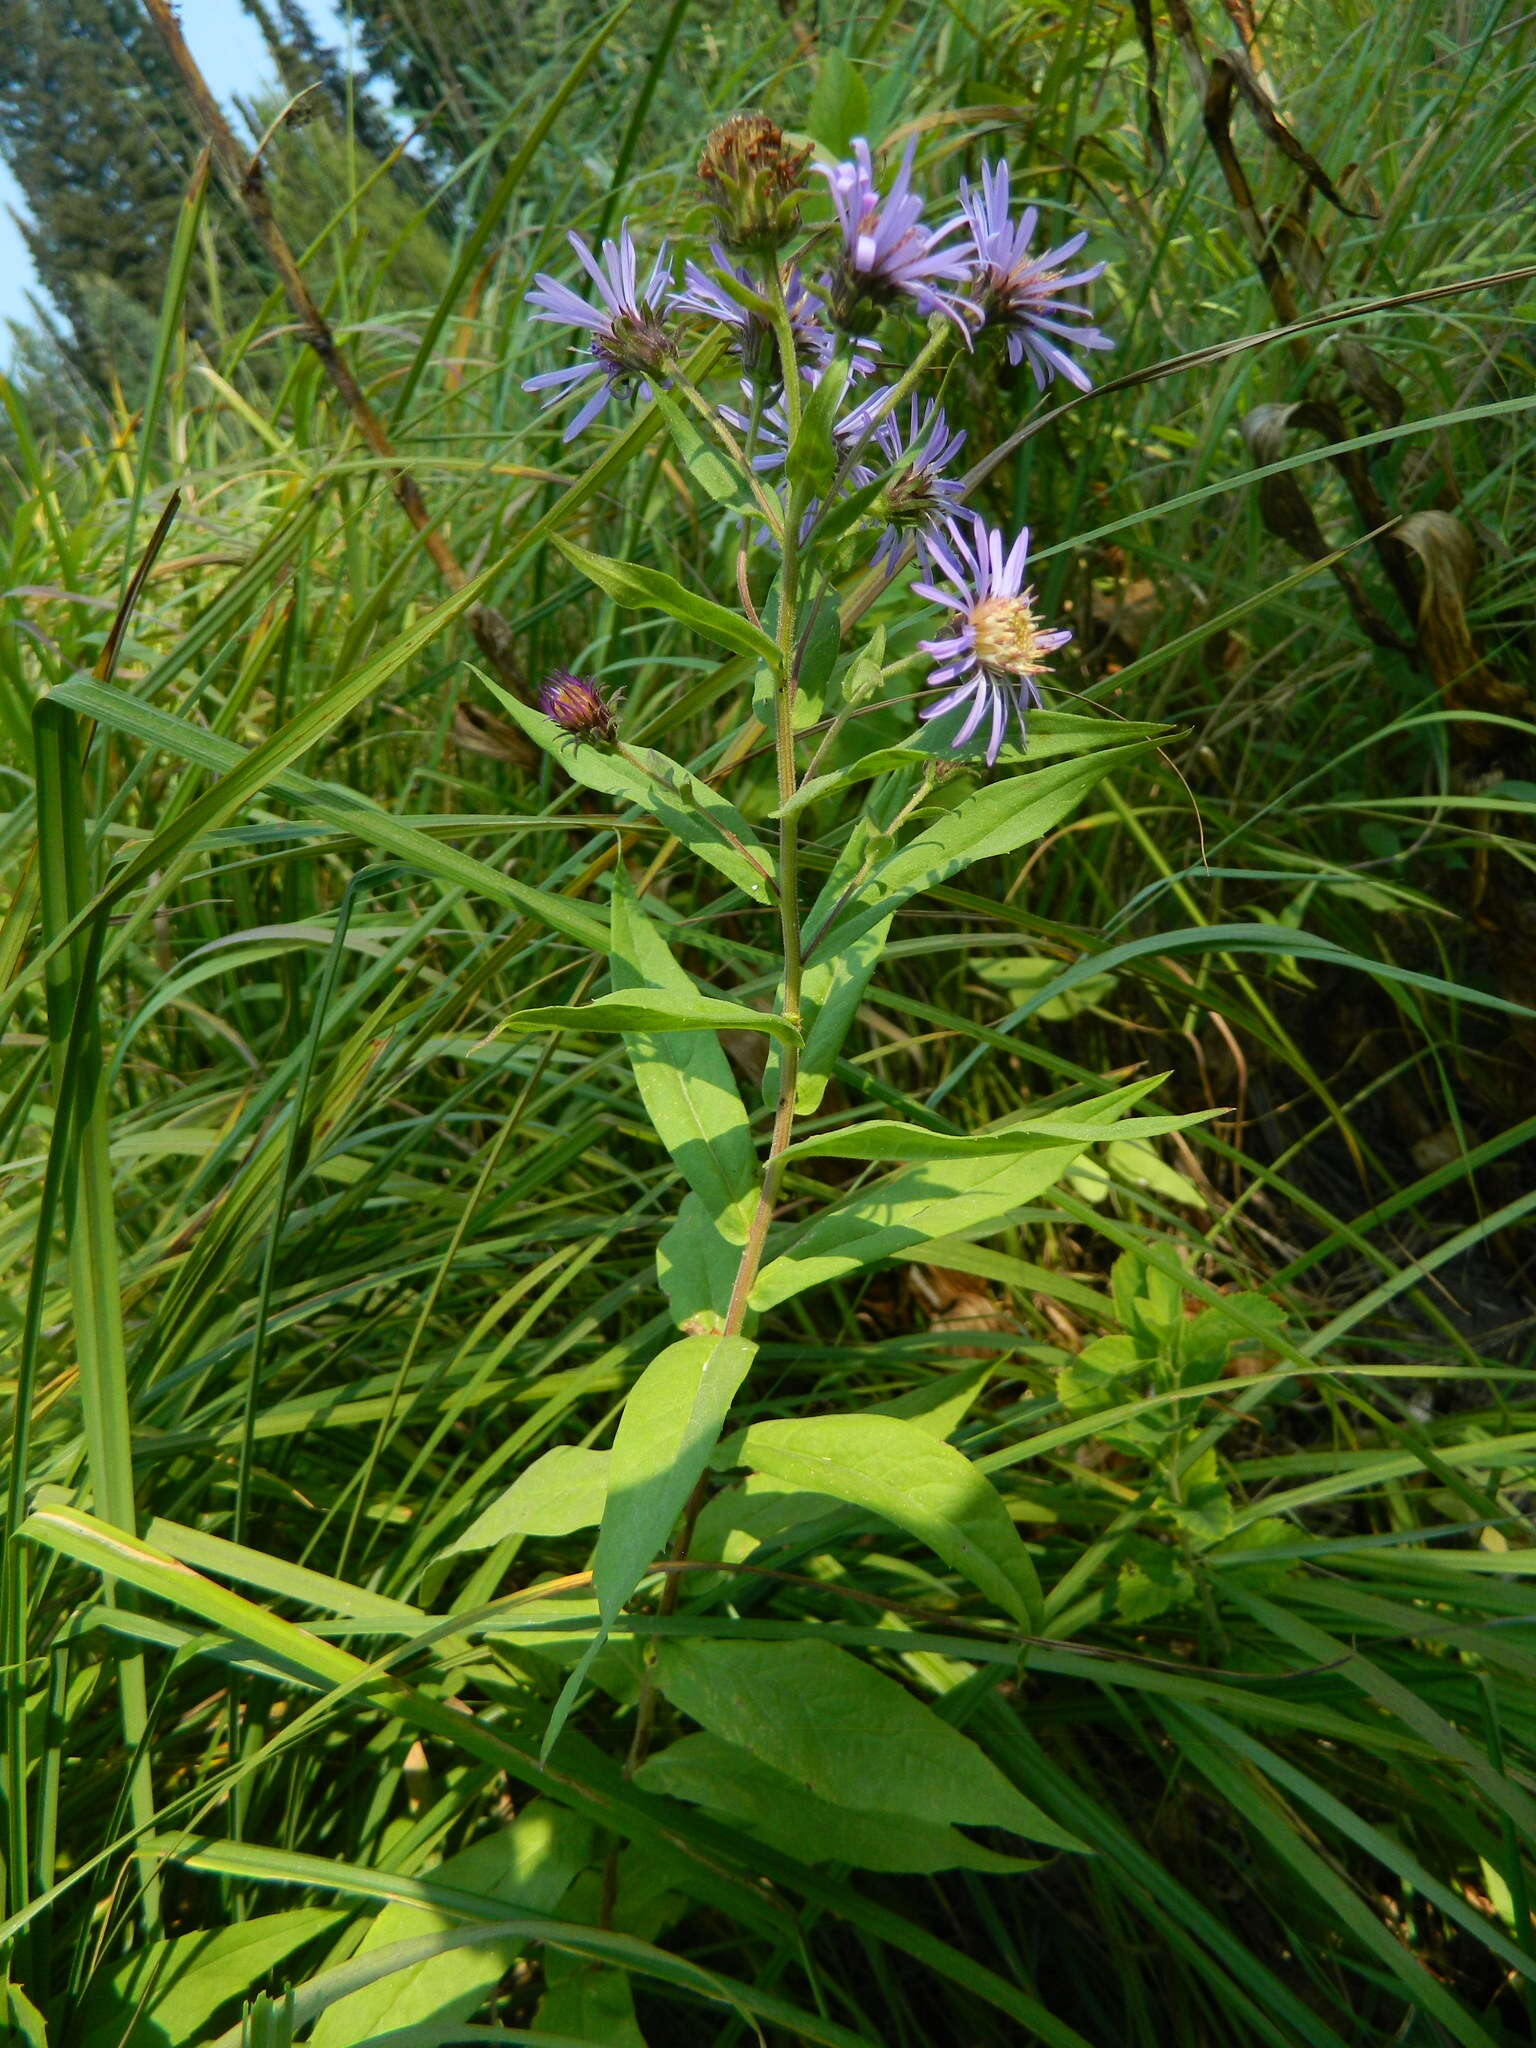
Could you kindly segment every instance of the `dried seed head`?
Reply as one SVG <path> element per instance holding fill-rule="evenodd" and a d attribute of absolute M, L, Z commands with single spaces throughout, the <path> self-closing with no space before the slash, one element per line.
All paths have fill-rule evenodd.
<path fill-rule="evenodd" d="M 799 230 L 799 199 L 811 148 L 794 149 L 777 125 L 759 112 L 735 115 L 710 132 L 699 161 L 698 173 L 720 222 L 720 238 L 729 247 L 768 251 L 780 248 Z"/>

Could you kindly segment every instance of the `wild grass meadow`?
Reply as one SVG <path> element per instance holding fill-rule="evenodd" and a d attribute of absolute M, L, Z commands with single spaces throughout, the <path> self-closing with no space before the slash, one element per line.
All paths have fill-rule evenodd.
<path fill-rule="evenodd" d="M 4 397 L 0 617 L 0 1396 L 6 1416 L 0 2025 L 15 2048 L 575 2048 L 1507 2048 L 1536 2039 L 1536 1238 L 1536 238 L 1535 15 L 1514 0 L 752 0 L 370 7 L 369 64 L 307 82 L 296 6 L 276 97 L 221 102 L 164 0 L 139 15 L 191 154 L 153 158 L 169 198 L 140 301 L 108 270 L 16 343 Z M 130 48 L 100 28 L 83 45 L 103 79 Z"/>

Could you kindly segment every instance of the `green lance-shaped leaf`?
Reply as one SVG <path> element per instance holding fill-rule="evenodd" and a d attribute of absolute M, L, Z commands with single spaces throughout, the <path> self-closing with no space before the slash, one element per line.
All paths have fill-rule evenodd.
<path fill-rule="evenodd" d="M 728 1060 L 717 1039 L 701 1033 L 660 1031 L 628 1035 L 626 1042 L 636 1083 L 650 1120 L 687 1183 L 729 1245 L 744 1245 L 757 1193 L 757 1159 L 749 1122 Z M 673 957 L 657 924 L 647 916 L 622 865 L 616 871 L 611 920 L 612 939 L 611 976 L 615 994 L 649 990 L 687 998 L 697 993 L 692 979 Z"/>
<path fill-rule="evenodd" d="M 670 1533 L 708 1461 L 735 1396 L 751 1364 L 757 1346 L 743 1337 L 688 1337 L 668 1347 L 646 1368 L 631 1390 L 619 1422 L 610 1464 L 607 1499 L 593 1565 L 593 1580 L 603 1625 L 611 1627 L 649 1564 L 663 1552 Z"/>
<path fill-rule="evenodd" d="M 910 1246 L 943 1236 L 961 1236 L 998 1228 L 1011 1214 L 1049 1189 L 1093 1139 L 1051 1136 L 1028 1149 L 1001 1156 L 920 1161 L 836 1203 L 790 1235 L 759 1276 L 749 1301 L 755 1310 L 773 1307 L 806 1289 L 899 1254 Z M 1118 1113 L 1146 1093 L 1152 1082 L 1134 1084 L 1077 1109 L 1074 1122 L 1105 1137 L 1113 1134 Z"/>
<path fill-rule="evenodd" d="M 694 418 L 665 390 L 657 390 L 652 401 L 666 421 L 674 443 L 691 476 L 717 504 L 744 516 L 760 516 L 760 510 L 743 475 L 729 456 L 704 433 Z"/>
<path fill-rule="evenodd" d="M 851 1024 L 884 948 L 892 918 L 879 915 L 845 939 L 840 921 L 830 933 L 825 929 L 840 905 L 843 923 L 878 902 L 875 887 L 870 879 L 855 885 L 877 828 L 868 818 L 861 818 L 845 843 L 805 922 L 805 933 L 823 937 L 804 967 L 801 990 L 801 1026 L 805 1040 L 797 1077 L 796 1114 L 812 1115 L 819 1106 Z M 777 1054 L 771 1052 L 764 1078 L 765 1095 L 771 1099 L 777 1085 Z"/>
<path fill-rule="evenodd" d="M 846 946 L 913 897 L 944 882 L 979 860 L 1004 856 L 1031 844 L 1065 820 L 1092 786 L 1111 770 L 1142 756 L 1144 744 L 1108 748 L 1083 758 L 1067 759 L 1028 773 L 985 785 L 886 858 L 875 868 L 871 888 L 841 914 L 822 944 L 834 951 Z"/>
<path fill-rule="evenodd" d="M 973 1742 L 894 1681 L 843 1649 L 818 1640 L 784 1642 L 666 1639 L 658 1648 L 657 1675 L 667 1699 L 707 1731 L 759 1758 L 834 1806 L 899 1815 L 918 1821 L 1002 1827 L 1031 1840 L 1073 1850 L 1084 1847 L 1019 1792 Z"/>
<path fill-rule="evenodd" d="M 647 1568 L 662 1551 L 719 1438 L 733 1399 L 750 1367 L 757 1345 L 739 1336 L 689 1336 L 669 1346 L 647 1366 L 626 1398 L 610 1460 L 607 1495 L 592 1568 L 601 1625 L 557 1698 L 541 1747 L 546 1757 L 578 1697 L 586 1673 Z"/>
<path fill-rule="evenodd" d="M 724 1236 L 699 1196 L 691 1191 L 684 1197 L 674 1222 L 659 1240 L 656 1257 L 658 1275 L 674 1322 L 691 1334 L 723 1333 L 741 1257 L 740 1248 Z"/>
<path fill-rule="evenodd" d="M 550 536 L 573 565 L 625 609 L 661 611 L 725 648 L 777 665 L 779 651 L 764 632 L 739 613 L 691 591 L 668 574 L 595 554 L 557 534 Z"/>
<path fill-rule="evenodd" d="M 928 766 L 933 761 L 955 759 L 948 719 L 928 723 L 899 744 L 879 748 L 840 769 L 828 771 L 805 782 L 773 816 L 791 816 L 840 791 L 897 770 Z M 1003 760 L 1025 759 L 1032 766 L 1047 760 L 1078 756 L 1161 736 L 1173 729 L 1156 723 L 1140 723 L 1051 711 L 1035 711 L 1030 714 L 1027 754 L 1022 754 L 1010 743 L 1005 745 Z"/>
<path fill-rule="evenodd" d="M 386 2031 L 432 2021 L 447 2025 L 469 2020 L 516 1958 L 524 1943 L 511 1937 L 495 1944 L 452 1949 L 364 1985 L 326 2008 L 310 2036 L 312 2048 L 361 2048 Z M 432 1878 L 513 1912 L 552 1913 L 591 1855 L 591 1827 L 560 1807 L 536 1799 L 510 1824 L 482 1837 L 432 1869 Z M 460 1924 L 454 1915 L 398 1902 L 385 1907 L 374 1919 L 355 1952 L 359 1957 Z"/>
<path fill-rule="evenodd" d="M 734 805 L 686 768 L 654 749 L 626 746 L 623 752 L 577 739 L 482 675 L 481 680 L 527 737 L 552 757 L 572 779 L 595 792 L 633 805 L 659 821 L 666 829 L 756 902 L 767 903 L 772 892 L 773 860 Z"/>
<path fill-rule="evenodd" d="M 996 1488 L 957 1448 L 910 1422 L 895 1416 L 866 1413 L 774 1421 L 752 1426 L 745 1434 L 740 1461 L 754 1470 L 812 1492 L 865 1508 L 917 1537 L 1028 1631 L 1042 1627 L 1042 1595 L 1035 1568 Z"/>
<path fill-rule="evenodd" d="M 830 1863 L 893 1873 L 926 1874 L 953 1868 L 972 1868 L 1000 1874 L 1033 1869 L 1033 1863 L 986 1849 L 947 1824 L 835 1805 L 815 1795 L 785 1773 L 711 1734 L 685 1736 L 645 1762 L 634 1781 L 645 1790 L 667 1794 L 734 1822 L 768 1844 L 809 1864 Z"/>
<path fill-rule="evenodd" d="M 559 1536 L 599 1524 L 606 1499 L 610 1453 L 569 1445 L 556 1445 L 531 1463 L 442 1555 L 449 1556 L 488 1549 L 513 1535 Z"/>
<path fill-rule="evenodd" d="M 1100 1141 L 1106 1133 L 1084 1113 L 1065 1112 L 1022 1119 L 1000 1129 L 967 1134 L 938 1132 L 894 1120 L 869 1120 L 803 1138 L 790 1146 L 786 1155 L 791 1161 L 830 1156 L 878 1163 L 1002 1157 L 1037 1150 L 1041 1145 L 1064 1140 Z M 1210 1111 L 1176 1115 L 1121 1119 L 1115 1126 L 1115 1140 L 1108 1149 L 1112 1156 L 1119 1141 L 1143 1140 L 1198 1125 L 1220 1112 Z M 1168 1076 L 1152 1076 L 1152 1087 Z"/>
<path fill-rule="evenodd" d="M 784 1017 L 695 992 L 634 988 L 610 991 L 585 1004 L 538 1006 L 510 1014 L 499 1028 L 506 1033 L 524 1033 L 555 1029 L 627 1033 L 664 1031 L 674 1033 L 716 1031 L 725 1029 L 762 1031 L 786 1046 L 800 1044 L 800 1031 Z"/>
<path fill-rule="evenodd" d="M 92 1978 L 74 2016 L 77 2039 L 125 2048 L 160 2048 L 204 2039 L 206 2027 L 220 2009 L 261 1983 L 272 1969 L 302 1946 L 338 1932 L 348 1916 L 340 1910 L 302 1907 L 157 1941 L 116 1960 Z"/>
<path fill-rule="evenodd" d="M 830 486 L 838 468 L 839 453 L 834 436 L 835 422 L 851 370 L 849 358 L 838 356 L 827 365 L 802 412 L 799 427 L 789 453 L 785 472 L 811 494 L 823 494 Z"/>
<path fill-rule="evenodd" d="M 607 952 L 607 926 L 589 907 L 569 897 L 528 885 L 408 824 L 395 813 L 338 784 L 319 782 L 284 764 L 290 756 L 286 747 L 256 779 L 255 764 L 269 761 L 270 742 L 250 754 L 234 742 L 116 689 L 79 677 L 58 686 L 52 694 L 112 730 L 126 734 L 218 774 L 222 779 L 207 795 L 218 803 L 199 813 L 194 828 L 186 825 L 190 810 L 180 813 L 147 844 L 154 856 L 147 869 L 139 855 L 109 877 L 108 890 L 115 901 L 144 874 L 165 866 L 198 832 L 215 830 L 236 813 L 255 788 L 268 788 L 294 804 L 301 814 L 318 819 L 367 845 L 379 847 L 445 884 L 519 909 L 591 950 Z M 306 744 L 313 745 L 312 728 L 305 725 Z M 349 693 L 341 709 L 354 708 Z M 272 738 L 285 739 L 289 727 Z"/>

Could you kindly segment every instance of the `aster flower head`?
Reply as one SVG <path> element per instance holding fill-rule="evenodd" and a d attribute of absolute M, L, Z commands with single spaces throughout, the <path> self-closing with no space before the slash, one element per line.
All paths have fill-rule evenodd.
<path fill-rule="evenodd" d="M 1034 607 L 1034 593 L 1024 582 L 1030 531 L 1025 527 L 1009 547 L 1001 529 L 990 528 L 979 514 L 968 513 L 965 522 L 950 520 L 944 539 L 930 538 L 927 545 L 936 571 L 951 588 L 942 590 L 931 583 L 913 583 L 912 590 L 953 613 L 949 634 L 918 645 L 936 660 L 927 682 L 943 693 L 919 712 L 928 721 L 966 705 L 970 707 L 953 743 L 958 750 L 985 724 L 988 766 L 996 762 L 1012 716 L 1017 718 L 1021 737 L 1026 735 L 1026 712 L 1042 702 L 1036 679 L 1046 669 L 1046 657 L 1073 638 L 1069 630 L 1042 628 Z"/>
<path fill-rule="evenodd" d="M 643 290 L 639 287 L 635 247 L 626 220 L 616 241 L 604 240 L 600 265 L 580 236 L 571 230 L 567 239 L 598 292 L 597 304 L 584 300 L 570 287 L 541 272 L 527 297 L 534 319 L 585 329 L 590 337 L 578 363 L 526 379 L 524 390 L 554 390 L 554 404 L 592 379 L 599 380 L 566 429 L 563 438 L 568 443 L 593 421 L 610 395 L 650 397 L 653 383 L 663 380 L 678 351 L 663 318 L 672 280 L 670 259 L 664 243 Z"/>
<path fill-rule="evenodd" d="M 1056 247 L 1031 256 L 1028 249 L 1038 222 L 1038 209 L 1029 205 L 1016 222 L 1009 212 L 1010 173 L 1006 162 L 983 166 L 979 190 L 960 180 L 961 207 L 971 232 L 975 265 L 972 290 L 986 324 L 1000 326 L 1006 333 L 1009 361 L 1016 365 L 1027 358 L 1038 388 L 1043 392 L 1058 373 L 1083 392 L 1092 388 L 1090 376 L 1069 350 L 1109 350 L 1114 342 L 1092 325 L 1089 309 L 1064 295 L 1098 277 L 1105 267 L 1102 262 L 1072 271 L 1071 263 L 1088 239 L 1084 230 Z"/>
<path fill-rule="evenodd" d="M 732 347 L 749 373 L 773 361 L 774 335 L 768 308 L 750 271 L 732 261 L 724 248 L 712 243 L 710 251 L 718 270 L 713 274 L 691 260 L 685 264 L 684 288 L 672 296 L 672 310 L 698 314 L 721 323 L 731 330 Z M 835 349 L 835 336 L 821 323 L 819 306 L 796 265 L 783 273 L 783 290 L 798 362 L 815 368 L 824 365 Z"/>
<path fill-rule="evenodd" d="M 841 260 L 832 282 L 832 316 L 837 325 L 857 328 L 869 315 L 905 295 L 923 315 L 942 310 L 966 336 L 979 313 L 961 293 L 972 271 L 971 251 L 962 246 L 947 248 L 940 246 L 963 221 L 958 217 L 936 232 L 920 224 L 925 202 L 910 190 L 915 145 L 910 141 L 889 192 L 882 195 L 874 173 L 869 143 L 861 136 L 852 142 L 853 160 L 815 168 L 827 179 L 842 238 Z"/>
<path fill-rule="evenodd" d="M 961 482 L 946 472 L 966 441 L 964 430 L 951 430 L 942 405 L 912 398 L 906 431 L 893 411 L 876 418 L 889 393 L 883 389 L 850 410 L 837 427 L 839 438 L 855 444 L 868 443 L 886 459 L 880 465 L 861 460 L 850 472 L 850 482 L 857 488 L 873 483 L 883 468 L 900 465 L 876 503 L 875 513 L 885 521 L 885 530 L 872 558 L 875 565 L 892 565 L 907 533 L 916 533 L 921 552 L 929 535 L 941 533 L 947 520 L 959 510 L 963 491 Z"/>
<path fill-rule="evenodd" d="M 598 683 L 564 669 L 554 669 L 539 691 L 538 708 L 552 723 L 575 739 L 601 744 L 612 744 L 617 738 L 617 706 Z"/>

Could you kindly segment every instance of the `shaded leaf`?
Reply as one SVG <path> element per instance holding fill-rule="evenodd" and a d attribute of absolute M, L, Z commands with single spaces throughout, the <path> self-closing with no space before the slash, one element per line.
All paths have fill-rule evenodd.
<path fill-rule="evenodd" d="M 815 1639 L 785 1642 L 665 1639 L 657 1650 L 657 1673 L 667 1698 L 704 1729 L 781 1771 L 818 1798 L 855 1811 L 889 1813 L 922 1821 L 999 1827 L 1064 1849 L 1083 1846 L 1018 1792 L 975 1744 L 894 1681 L 843 1649 Z"/>
<path fill-rule="evenodd" d="M 307 1907 L 254 1917 L 231 1925 L 176 1936 L 135 1951 L 92 1978 L 75 2016 L 80 2040 L 121 2043 L 123 2048 L 187 2048 L 199 2039 L 220 2009 L 256 1988 L 272 1969 L 308 1942 L 337 1934 L 348 1916 L 335 1910 Z"/>
<path fill-rule="evenodd" d="M 694 1804 L 737 1823 L 772 1846 L 807 1863 L 832 1863 L 873 1870 L 922 1874 L 957 1867 L 1004 1873 L 1031 1869 L 1034 1864 L 987 1850 L 947 1824 L 853 1808 L 824 1800 L 759 1758 L 710 1734 L 687 1735 L 647 1761 L 635 1776 L 640 1787 Z"/>
<path fill-rule="evenodd" d="M 312 2048 L 359 2048 L 385 2029 L 430 2021 L 449 2023 L 470 2018 L 522 1950 L 522 1940 L 510 1939 L 488 1945 L 453 1948 L 367 1984 L 329 2005 L 317 2020 L 311 2036 Z M 433 1868 L 433 1878 L 494 1904 L 533 1913 L 553 1912 L 591 1854 L 591 1828 L 565 1809 L 545 1801 L 534 1801 L 510 1825 L 494 1830 Z M 460 1925 L 455 1915 L 399 1902 L 386 1907 L 374 1919 L 354 1954 L 359 1957 Z"/>
<path fill-rule="evenodd" d="M 691 1334 L 722 1333 L 740 1261 L 740 1248 L 724 1236 L 699 1196 L 691 1191 L 681 1202 L 677 1217 L 657 1244 L 657 1271 L 674 1322 Z"/>

